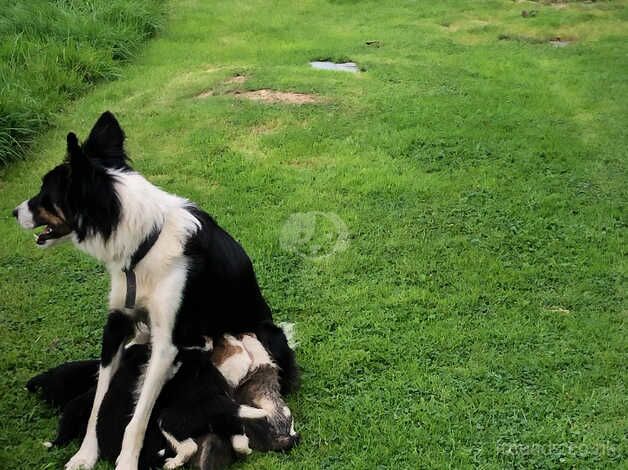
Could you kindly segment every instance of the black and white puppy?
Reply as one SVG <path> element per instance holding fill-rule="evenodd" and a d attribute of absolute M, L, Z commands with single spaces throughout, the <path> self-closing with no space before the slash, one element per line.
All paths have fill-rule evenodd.
<path fill-rule="evenodd" d="M 162 433 L 176 455 L 165 461 L 164 468 L 173 469 L 184 465 L 199 450 L 195 440 L 210 433 L 214 434 L 224 441 L 231 442 L 234 452 L 243 455 L 250 454 L 249 440 L 244 431 L 244 419 L 253 420 L 264 418 L 268 415 L 264 410 L 250 406 L 236 403 L 229 385 L 222 374 L 211 361 L 212 342 L 210 338 L 205 348 L 182 349 L 179 353 L 175 367 L 176 372 L 173 379 L 167 383 L 159 400 L 165 404 L 160 407 L 158 423 Z"/>
<path fill-rule="evenodd" d="M 243 346 L 251 359 L 251 363 L 248 374 L 239 384 L 235 390 L 235 398 L 238 403 L 247 405 L 264 410 L 268 416 L 263 420 L 246 420 L 245 425 L 245 430 L 253 449 L 261 451 L 287 451 L 299 442 L 300 438 L 294 427 L 294 420 L 291 412 L 281 395 L 278 368 L 264 347 L 254 334 L 242 334 L 240 338 Z"/>
<path fill-rule="evenodd" d="M 298 373 L 294 356 L 281 329 L 273 324 L 271 312 L 260 291 L 251 262 L 241 246 L 206 213 L 187 200 L 159 189 L 131 168 L 124 150 L 124 134 L 114 115 L 105 111 L 98 120 L 82 145 L 74 133 L 67 134 L 67 159 L 44 176 L 40 192 L 17 207 L 13 213 L 22 227 L 30 229 L 46 226 L 35 242 L 44 248 L 66 239 L 105 264 L 110 274 L 109 306 L 111 311 L 123 313 L 109 316 L 104 332 L 101 358 L 94 400 L 85 435 L 79 450 L 66 465 L 66 470 L 90 469 L 100 456 L 96 429 L 99 410 L 120 361 L 124 343 L 133 333 L 133 323 L 140 319 L 150 325 L 151 352 L 131 418 L 126 428 L 116 468 L 120 470 L 136 470 L 151 412 L 168 376 L 169 370 L 181 347 L 203 346 L 202 336 L 215 337 L 224 333 L 254 332 L 280 366 L 283 392 L 297 384 Z"/>

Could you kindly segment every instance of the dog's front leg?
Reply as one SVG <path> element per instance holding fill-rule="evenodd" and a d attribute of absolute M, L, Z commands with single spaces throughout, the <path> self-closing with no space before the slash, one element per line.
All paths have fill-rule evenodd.
<path fill-rule="evenodd" d="M 145 433 L 150 416 L 155 403 L 168 377 L 177 353 L 177 349 L 172 343 L 170 331 L 159 330 L 153 326 L 152 337 L 152 350 L 134 413 L 132 418 L 125 430 L 121 451 L 116 462 L 116 470 L 133 470 L 137 469 L 139 455 L 142 447 Z"/>
<path fill-rule="evenodd" d="M 97 461 L 99 452 L 96 428 L 99 410 L 103 399 L 108 389 L 112 377 L 118 368 L 125 340 L 133 334 L 134 329 L 132 319 L 119 310 L 112 310 L 109 315 L 103 334 L 100 366 L 95 396 L 85 435 L 79 450 L 68 462 L 65 466 L 65 470 L 91 469 Z"/>
<path fill-rule="evenodd" d="M 177 313 L 179 308 L 187 274 L 186 266 L 182 264 L 173 270 L 158 283 L 156 283 L 150 293 L 146 306 L 149 318 L 151 331 L 151 353 L 133 415 L 125 430 L 120 453 L 116 461 L 116 470 L 136 470 L 141 449 L 143 445 L 144 436 L 153 407 L 166 381 L 170 375 L 178 349 L 174 346 L 172 337 Z"/>

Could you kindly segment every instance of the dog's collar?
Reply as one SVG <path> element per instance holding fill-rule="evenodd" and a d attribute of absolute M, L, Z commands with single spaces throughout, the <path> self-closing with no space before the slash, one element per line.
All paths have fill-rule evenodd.
<path fill-rule="evenodd" d="M 123 269 L 126 279 L 126 289 L 125 308 L 131 309 L 135 307 L 137 286 L 136 276 L 134 270 L 136 266 L 147 254 L 156 242 L 159 237 L 162 229 L 155 227 L 151 233 L 144 239 L 132 256 L 129 266 Z"/>

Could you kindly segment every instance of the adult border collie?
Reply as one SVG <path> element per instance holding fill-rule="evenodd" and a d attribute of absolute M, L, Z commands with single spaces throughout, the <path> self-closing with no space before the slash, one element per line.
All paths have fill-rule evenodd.
<path fill-rule="evenodd" d="M 65 161 L 44 176 L 40 192 L 17 207 L 13 213 L 22 227 L 29 229 L 46 226 L 36 239 L 38 246 L 46 247 L 67 239 L 105 264 L 111 277 L 109 311 L 122 311 L 124 315 L 110 315 L 104 329 L 101 358 L 95 397 L 85 436 L 79 450 L 64 467 L 68 470 L 93 468 L 99 454 L 96 427 L 98 411 L 119 363 L 125 341 L 133 335 L 136 321 L 150 325 L 151 352 L 132 417 L 126 429 L 116 466 L 117 470 L 135 470 L 152 409 L 166 380 L 179 348 L 204 345 L 204 336 L 216 337 L 224 333 L 254 332 L 275 359 L 282 371 L 282 390 L 287 392 L 297 384 L 298 373 L 293 351 L 289 347 L 283 331 L 272 322 L 271 312 L 260 291 L 251 262 L 241 246 L 207 214 L 186 199 L 168 193 L 154 186 L 131 168 L 123 146 L 124 134 L 113 113 L 105 112 L 98 119 L 86 140 L 81 145 L 73 132 L 67 135 L 67 156 Z"/>

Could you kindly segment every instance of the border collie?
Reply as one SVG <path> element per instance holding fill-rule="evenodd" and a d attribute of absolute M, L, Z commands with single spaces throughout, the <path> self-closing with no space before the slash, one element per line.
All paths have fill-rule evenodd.
<path fill-rule="evenodd" d="M 130 421 L 125 430 L 121 450 L 116 463 L 116 470 L 135 470 L 152 410 L 180 348 L 204 345 L 203 336 L 215 337 L 224 333 L 254 332 L 278 363 L 281 370 L 282 391 L 288 391 L 297 384 L 298 372 L 294 356 L 281 329 L 272 322 L 271 312 L 260 291 L 251 262 L 241 246 L 207 214 L 186 199 L 168 193 L 153 185 L 131 168 L 124 147 L 124 133 L 113 114 L 105 111 L 98 120 L 82 145 L 74 133 L 67 134 L 67 155 L 66 160 L 44 176 L 40 192 L 17 207 L 13 213 L 22 227 L 29 229 L 46 226 L 36 238 L 37 245 L 47 247 L 64 240 L 71 240 L 75 246 L 105 263 L 110 275 L 109 310 L 123 313 L 109 315 L 103 334 L 102 350 L 94 401 L 84 438 L 78 451 L 65 466 L 66 470 L 89 469 L 95 465 L 99 452 L 96 430 L 99 409 L 119 364 L 124 344 L 133 334 L 135 322 L 142 321 L 150 326 L 151 353 Z"/>

